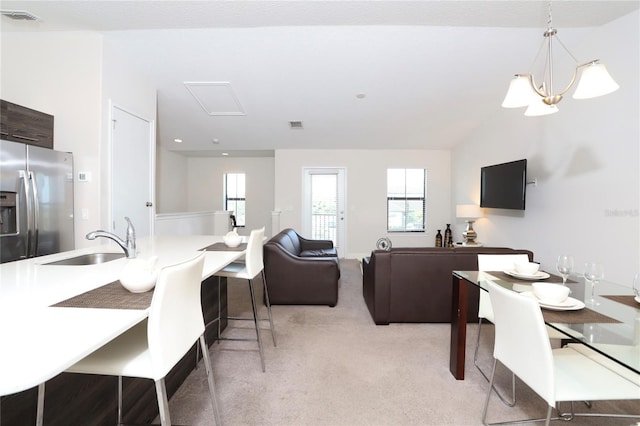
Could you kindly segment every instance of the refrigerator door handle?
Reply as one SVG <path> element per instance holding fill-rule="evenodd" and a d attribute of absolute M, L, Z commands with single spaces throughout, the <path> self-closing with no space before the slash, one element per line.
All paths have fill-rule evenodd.
<path fill-rule="evenodd" d="M 29 179 L 31 182 L 32 190 L 33 212 L 34 221 L 33 222 L 33 238 L 32 257 L 38 256 L 39 229 L 38 227 L 39 221 L 39 205 L 38 190 L 36 178 L 35 173 L 29 170 Z"/>
<path fill-rule="evenodd" d="M 31 256 L 32 234 L 32 225 L 33 221 L 32 216 L 32 208 L 30 184 L 30 173 L 26 170 L 19 170 L 19 176 L 22 181 L 22 184 L 24 192 L 26 208 L 26 229 L 27 233 L 26 238 L 26 249 L 24 253 L 24 258 L 27 258 Z"/>

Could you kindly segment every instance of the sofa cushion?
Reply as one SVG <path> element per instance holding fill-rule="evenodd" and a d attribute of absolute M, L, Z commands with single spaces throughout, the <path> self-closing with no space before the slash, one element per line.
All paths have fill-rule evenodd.
<path fill-rule="evenodd" d="M 292 239 L 285 233 L 280 233 L 275 236 L 271 238 L 269 242 L 278 244 L 285 250 L 291 254 L 297 256 L 299 252 L 299 243 L 297 248 Z"/>
<path fill-rule="evenodd" d="M 322 249 L 302 250 L 299 254 L 300 257 L 338 257 L 337 251 L 334 247 L 329 249 Z"/>

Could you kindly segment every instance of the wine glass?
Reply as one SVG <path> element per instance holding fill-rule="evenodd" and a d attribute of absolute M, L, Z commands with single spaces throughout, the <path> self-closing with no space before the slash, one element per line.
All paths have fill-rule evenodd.
<path fill-rule="evenodd" d="M 590 282 L 591 286 L 591 303 L 595 303 L 595 287 L 599 281 L 604 278 L 604 269 L 602 264 L 591 262 L 585 263 L 584 276 L 586 280 Z"/>
<path fill-rule="evenodd" d="M 563 280 L 563 285 L 565 285 L 569 275 L 573 272 L 573 268 L 574 264 L 573 257 L 569 255 L 560 255 L 557 260 L 556 267 L 557 272 L 562 276 Z"/>
<path fill-rule="evenodd" d="M 639 302 L 640 302 L 640 273 L 636 273 L 634 277 L 633 284 L 633 291 L 635 296 L 635 300 Z"/>

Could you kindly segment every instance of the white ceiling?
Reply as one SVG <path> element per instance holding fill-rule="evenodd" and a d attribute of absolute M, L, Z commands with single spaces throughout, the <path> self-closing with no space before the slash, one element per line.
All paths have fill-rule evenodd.
<path fill-rule="evenodd" d="M 219 155 L 223 151 L 236 155 L 268 155 L 275 148 L 317 148 L 338 149 L 413 148 L 450 149 L 498 110 L 512 74 L 527 71 L 535 57 L 547 24 L 547 1 L 152 1 L 0 1 L 1 10 L 25 10 L 41 19 L 35 22 L 14 21 L 2 16 L 2 31 L 90 30 L 104 33 L 106 43 L 114 43 L 158 89 L 158 138 L 163 147 L 190 155 Z M 581 62 L 599 58 L 606 64 L 606 52 L 589 51 L 590 28 L 602 25 L 640 8 L 640 1 L 563 1 L 553 2 L 553 23 L 564 43 Z M 289 121 L 302 121 L 303 129 L 289 129 Z M 180 145 L 173 142 L 176 137 L 184 140 Z"/>

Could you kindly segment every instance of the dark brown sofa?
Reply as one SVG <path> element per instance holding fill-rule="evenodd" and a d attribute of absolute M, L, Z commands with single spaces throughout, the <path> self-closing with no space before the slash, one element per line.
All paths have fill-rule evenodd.
<path fill-rule="evenodd" d="M 444 323 L 451 321 L 452 270 L 477 270 L 477 254 L 528 254 L 530 260 L 533 260 L 533 253 L 528 250 L 516 250 L 508 248 L 482 247 L 455 247 L 453 248 L 394 248 L 389 251 L 379 250 L 373 251 L 370 257 L 363 259 L 363 296 L 375 324 L 388 324 L 393 322 Z M 469 303 L 468 322 L 477 322 L 479 291 L 478 287 L 470 287 L 469 292 Z"/>
<path fill-rule="evenodd" d="M 270 303 L 277 304 L 325 305 L 334 306 L 338 303 L 338 284 L 340 276 L 339 262 L 337 252 L 331 240 L 312 240 L 303 238 L 292 229 L 285 229 L 266 242 L 264 246 L 264 268 Z"/>

